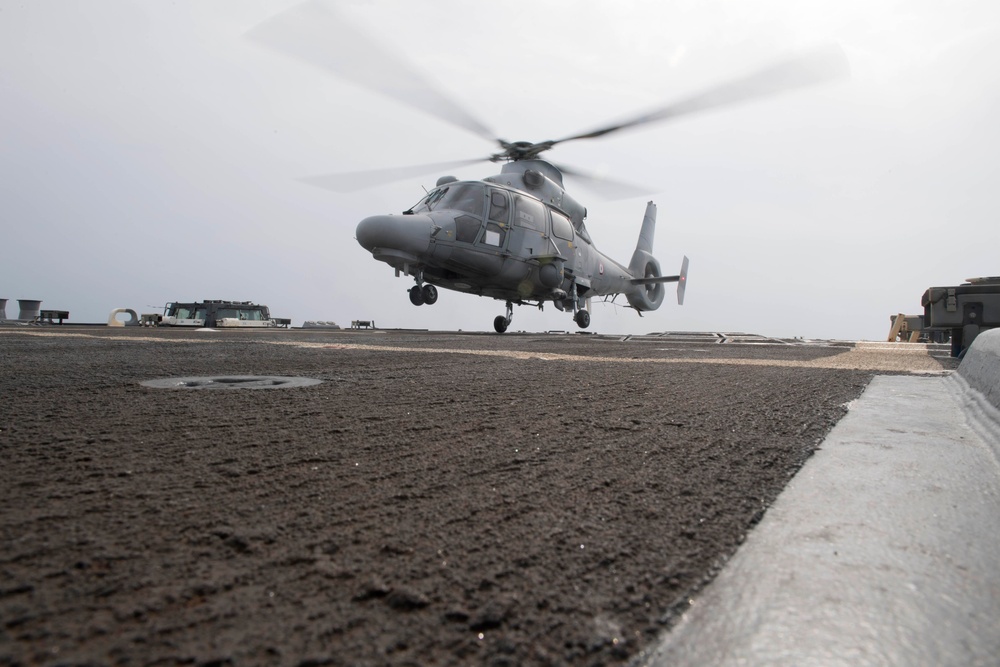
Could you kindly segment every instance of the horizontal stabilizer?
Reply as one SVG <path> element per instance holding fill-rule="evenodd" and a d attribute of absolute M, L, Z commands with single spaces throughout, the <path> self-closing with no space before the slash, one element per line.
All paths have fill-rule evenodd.
<path fill-rule="evenodd" d="M 672 276 L 662 276 L 645 278 L 631 279 L 629 283 L 636 285 L 645 285 L 661 283 L 678 282 L 680 281 L 681 276 L 677 275 Z"/>

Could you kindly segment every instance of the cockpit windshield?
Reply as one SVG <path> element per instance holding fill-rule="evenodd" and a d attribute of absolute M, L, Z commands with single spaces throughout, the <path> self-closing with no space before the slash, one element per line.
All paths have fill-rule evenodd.
<path fill-rule="evenodd" d="M 468 182 L 466 183 L 453 183 L 430 192 L 416 205 L 410 210 L 414 213 L 423 213 L 440 209 L 450 209 L 465 212 L 481 218 L 484 214 L 485 200 L 485 185 L 477 182 Z"/>
<path fill-rule="evenodd" d="M 420 213 L 424 213 L 436 209 L 441 199 L 447 190 L 447 188 L 440 188 L 431 191 L 426 195 L 415 205 L 406 211 L 407 214 Z"/>

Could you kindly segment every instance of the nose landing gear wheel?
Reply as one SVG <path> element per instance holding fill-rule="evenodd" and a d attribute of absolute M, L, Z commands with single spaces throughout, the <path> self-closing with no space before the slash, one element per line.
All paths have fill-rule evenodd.
<path fill-rule="evenodd" d="M 414 286 L 408 290 L 409 294 L 409 298 L 412 304 L 416 306 L 424 305 L 425 301 L 425 298 L 422 290 L 420 286 Z"/>
<path fill-rule="evenodd" d="M 422 287 L 421 291 L 423 302 L 427 305 L 432 305 L 438 300 L 438 291 L 435 286 L 429 284 Z"/>
<path fill-rule="evenodd" d="M 574 319 L 580 329 L 585 329 L 589 326 L 591 318 L 589 312 L 586 310 L 578 310 L 574 316 Z"/>

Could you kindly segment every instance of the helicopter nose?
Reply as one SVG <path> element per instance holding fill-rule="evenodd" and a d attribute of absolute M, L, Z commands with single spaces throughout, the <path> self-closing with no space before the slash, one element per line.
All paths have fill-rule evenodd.
<path fill-rule="evenodd" d="M 389 249 L 413 255 L 418 255 L 427 251 L 429 247 L 432 229 L 432 222 L 427 216 L 417 215 L 394 216 L 390 215 L 379 215 L 366 218 L 359 223 L 356 230 L 356 237 L 360 245 L 374 254 L 378 249 Z"/>

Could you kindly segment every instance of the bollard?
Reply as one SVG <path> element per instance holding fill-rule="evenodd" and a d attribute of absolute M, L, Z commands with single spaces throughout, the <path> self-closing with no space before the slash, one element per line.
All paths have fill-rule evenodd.
<path fill-rule="evenodd" d="M 8 299 L 4 298 L 0 300 L 0 321 L 7 320 L 6 310 L 6 306 Z"/>
<path fill-rule="evenodd" d="M 40 315 L 40 306 L 43 301 L 39 300 L 19 299 L 18 302 L 20 311 L 18 318 L 21 321 L 35 321 Z"/>
<path fill-rule="evenodd" d="M 112 327 L 134 326 L 138 326 L 140 323 L 139 317 L 133 309 L 123 308 L 115 308 L 110 313 L 107 326 Z M 117 318 L 118 314 L 127 314 L 129 319 L 124 321 Z"/>

